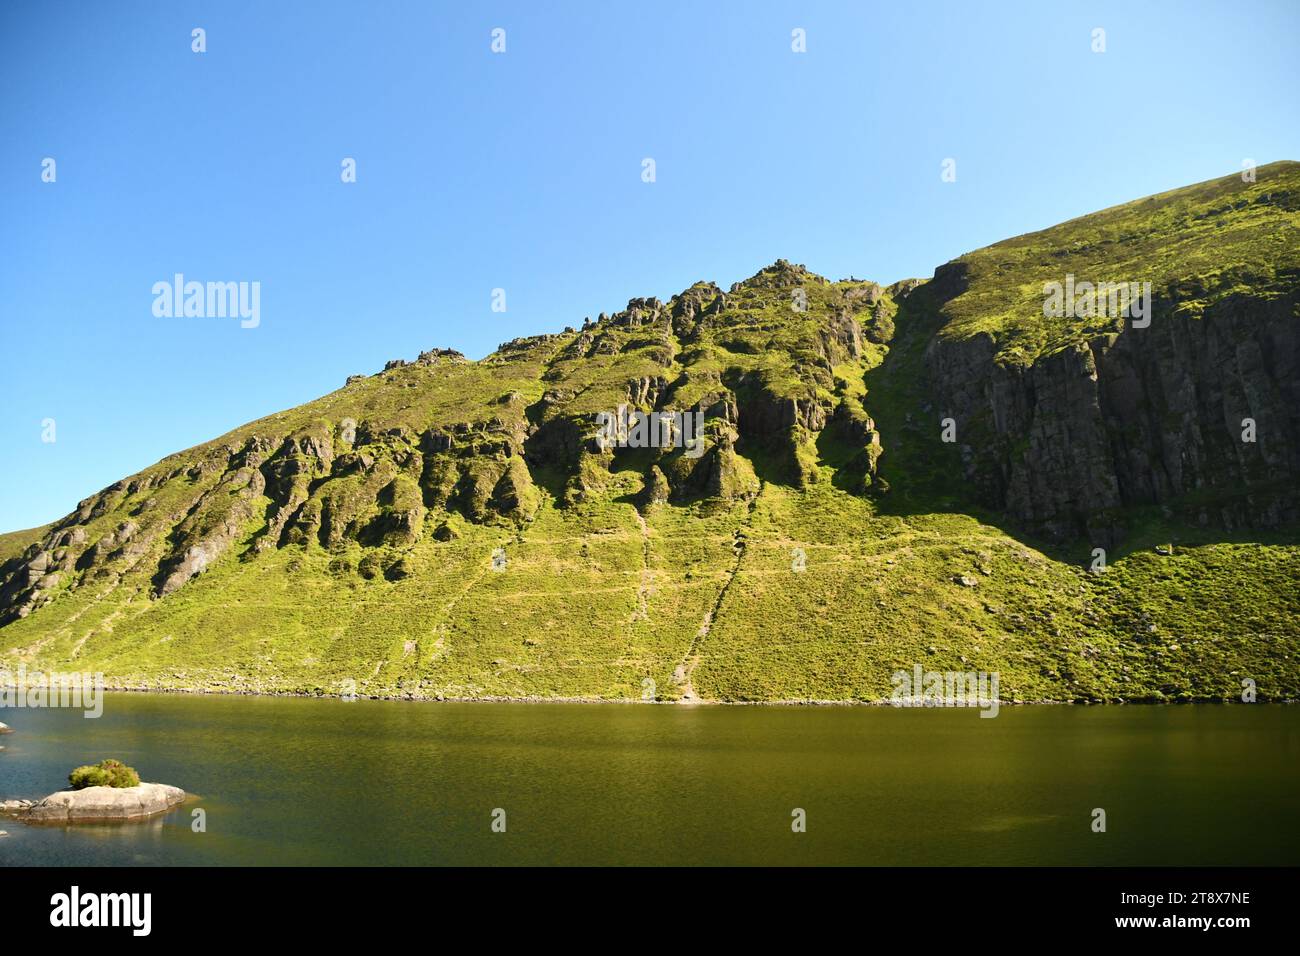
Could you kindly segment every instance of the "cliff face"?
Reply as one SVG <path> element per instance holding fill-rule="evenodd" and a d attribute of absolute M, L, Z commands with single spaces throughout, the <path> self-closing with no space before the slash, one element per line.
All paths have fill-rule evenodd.
<path fill-rule="evenodd" d="M 1162 197 L 1154 210 L 1132 204 L 1083 220 L 973 254 L 938 270 L 934 285 L 943 292 L 940 310 L 949 321 L 925 352 L 929 382 L 945 415 L 954 418 L 965 474 L 986 505 L 1005 512 L 1025 529 L 1057 539 L 1085 537 L 1098 546 L 1116 543 L 1128 521 L 1127 509 L 1160 505 L 1192 523 L 1227 528 L 1275 528 L 1300 516 L 1296 477 L 1300 472 L 1300 178 L 1295 164 L 1277 164 L 1252 185 L 1233 177 Z M 1042 283 L 1077 275 L 1097 281 L 1152 281 L 1154 308 L 1146 328 L 1123 315 L 1091 316 L 1059 329 L 1042 312 Z M 1215 232 L 1191 244 L 1186 236 L 1209 222 Z M 1009 319 L 992 326 L 980 312 L 1003 312 Z M 1160 224 L 1141 231 L 1144 215 Z"/>
<path fill-rule="evenodd" d="M 1300 299 L 1294 290 L 1271 299 L 1236 293 L 1193 315 L 1174 300 L 1159 301 L 1152 325 L 1095 336 L 1023 366 L 997 364 L 994 337 L 984 333 L 961 341 L 934 340 L 927 353 L 927 367 L 941 404 L 954 418 L 967 476 L 989 506 L 1002 510 L 1030 529 L 1061 540 L 1083 535 L 1099 545 L 1113 543 L 1124 524 L 1123 508 L 1181 502 L 1178 510 L 1194 522 L 1227 528 L 1273 528 L 1298 519 L 1295 477 L 1300 474 Z"/>

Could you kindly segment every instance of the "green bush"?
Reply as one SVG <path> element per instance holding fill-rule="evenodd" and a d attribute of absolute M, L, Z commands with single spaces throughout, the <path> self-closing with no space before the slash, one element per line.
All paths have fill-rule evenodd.
<path fill-rule="evenodd" d="M 139 774 L 132 768 L 115 759 L 106 759 L 95 765 L 88 765 L 77 768 L 68 775 L 73 789 L 78 790 L 95 786 L 107 786 L 117 788 L 128 788 L 138 786 L 140 782 Z"/>

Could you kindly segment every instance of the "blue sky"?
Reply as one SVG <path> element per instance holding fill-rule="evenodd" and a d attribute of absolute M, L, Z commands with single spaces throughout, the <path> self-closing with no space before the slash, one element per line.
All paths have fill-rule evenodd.
<path fill-rule="evenodd" d="M 832 278 L 929 276 L 936 265 L 977 247 L 1129 199 L 1237 171 L 1244 160 L 1300 159 L 1299 3 L 1213 3 L 507 3 L 6 2 L 0 8 L 0 370 L 6 414 L 0 416 L 0 531 L 37 525 L 67 514 L 78 500 L 168 454 L 339 387 L 346 377 L 438 345 L 480 357 L 514 336 L 557 330 L 646 294 L 665 298 L 702 278 L 729 285 L 782 256 Z M 251 330 L 228 318 L 155 318 L 152 286 L 179 271 L 189 279 L 261 282 L 261 325 Z M 357 183 L 340 182 L 343 158 L 357 160 Z M 192 28 L 206 29 L 207 52 L 191 51 Z M 505 29 L 506 53 L 490 51 L 492 29 Z M 1106 53 L 1091 52 L 1093 28 L 1106 30 Z M 793 29 L 806 30 L 806 54 L 790 50 Z M 506 290 L 506 313 L 491 311 L 492 289 Z M 41 182 L 44 158 L 56 159 L 56 182 Z M 956 159 L 956 182 L 940 181 L 944 159 Z M 645 157 L 655 159 L 656 182 L 641 181 Z M 42 420 L 55 419 L 55 442 L 42 442 Z"/>

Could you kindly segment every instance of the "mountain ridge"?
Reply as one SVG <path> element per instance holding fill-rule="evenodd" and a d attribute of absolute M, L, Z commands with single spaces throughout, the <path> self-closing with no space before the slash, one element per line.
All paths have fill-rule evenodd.
<path fill-rule="evenodd" d="M 0 536 L 0 665 L 95 666 L 124 686 L 331 693 L 343 680 L 381 696 L 642 698 L 735 700 L 882 700 L 892 672 L 916 662 L 1001 671 L 1010 700 L 1221 699 L 1238 695 L 1232 671 L 1258 673 L 1262 697 L 1295 696 L 1300 609 L 1285 584 L 1297 578 L 1295 474 L 1300 473 L 1297 217 L 1300 165 L 1286 163 L 1149 197 L 977 250 L 939 268 L 930 280 L 828 280 L 781 259 L 728 290 L 702 280 L 667 300 L 640 298 L 579 328 L 511 340 L 478 361 L 438 348 L 169 456 L 98 492 L 51 526 Z M 1103 280 L 1149 279 L 1156 289 L 1152 335 L 1119 321 L 1046 322 L 1040 281 L 1071 270 Z M 678 448 L 601 448 L 594 422 L 622 405 L 643 411 L 700 411 L 707 449 L 695 460 Z M 1238 405 L 1261 426 L 1256 448 L 1236 448 L 1228 427 Z M 1176 595 L 1191 573 L 1210 580 L 1192 604 Z M 1097 547 L 1112 554 L 1104 574 L 1086 571 Z M 1223 632 L 1187 663 L 1196 633 Z M 1153 535 L 1181 545 L 1153 560 Z"/>

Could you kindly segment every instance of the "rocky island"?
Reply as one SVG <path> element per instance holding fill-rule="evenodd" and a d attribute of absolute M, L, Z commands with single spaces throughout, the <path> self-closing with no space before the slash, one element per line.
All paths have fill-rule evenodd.
<path fill-rule="evenodd" d="M 169 810 L 183 802 L 187 794 L 179 788 L 161 784 L 141 782 L 135 770 L 116 760 L 108 759 L 98 764 L 79 767 L 69 775 L 71 788 L 50 795 L 39 801 L 19 799 L 0 802 L 0 811 L 28 823 L 59 823 L 123 822 L 144 819 Z"/>
<path fill-rule="evenodd" d="M 11 800 L 0 803 L 0 810 L 28 823 L 60 823 L 119 822 L 141 820 L 167 811 L 182 803 L 187 795 L 180 788 L 157 783 L 141 783 L 136 787 L 124 788 L 101 786 L 56 792 L 39 801 Z"/>

